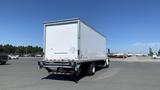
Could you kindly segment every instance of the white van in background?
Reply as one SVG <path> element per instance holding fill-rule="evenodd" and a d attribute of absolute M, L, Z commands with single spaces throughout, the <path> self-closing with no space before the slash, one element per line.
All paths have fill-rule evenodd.
<path fill-rule="evenodd" d="M 156 56 L 158 55 L 155 53 L 153 53 L 152 58 L 155 59 L 160 59 L 160 56 Z"/>

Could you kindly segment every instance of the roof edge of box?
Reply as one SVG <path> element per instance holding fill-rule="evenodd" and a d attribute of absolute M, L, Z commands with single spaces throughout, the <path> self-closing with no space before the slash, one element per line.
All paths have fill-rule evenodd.
<path fill-rule="evenodd" d="M 53 23 L 51 24 L 57 23 L 70 22 L 75 21 L 79 21 L 81 19 L 79 18 L 72 18 L 68 19 L 64 19 L 56 20 L 45 21 L 44 24 L 50 24 Z"/>
<path fill-rule="evenodd" d="M 48 25 L 46 26 L 51 25 L 64 24 L 69 23 L 73 23 L 81 21 L 83 23 L 89 27 L 93 29 L 93 30 L 101 35 L 106 38 L 106 36 L 99 32 L 94 28 L 90 25 L 88 24 L 84 21 L 78 17 L 76 18 L 64 19 L 56 20 L 52 20 L 45 22 L 44 21 L 44 25 Z"/>

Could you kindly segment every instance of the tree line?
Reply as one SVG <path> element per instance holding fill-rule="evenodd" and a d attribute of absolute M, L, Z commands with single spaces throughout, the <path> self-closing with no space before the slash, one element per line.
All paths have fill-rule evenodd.
<path fill-rule="evenodd" d="M 30 46 L 32 45 L 26 46 L 15 46 L 8 44 L 4 45 L 0 45 L 0 53 L 14 54 L 16 54 L 22 56 L 26 54 L 28 54 L 32 56 L 35 56 L 37 54 L 43 54 L 43 49 L 41 47 L 37 46 Z"/>

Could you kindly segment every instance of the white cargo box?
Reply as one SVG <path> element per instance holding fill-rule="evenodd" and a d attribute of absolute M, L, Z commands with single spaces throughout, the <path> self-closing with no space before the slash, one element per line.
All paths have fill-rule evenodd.
<path fill-rule="evenodd" d="M 106 51 L 106 41 L 105 37 L 101 34 L 97 32 L 92 28 L 79 19 L 71 19 L 69 20 L 65 20 L 52 22 L 48 22 L 44 24 L 44 60 L 43 58 L 44 62 L 46 60 L 52 61 L 53 60 L 72 60 L 82 62 L 97 60 L 103 60 L 107 58 Z"/>

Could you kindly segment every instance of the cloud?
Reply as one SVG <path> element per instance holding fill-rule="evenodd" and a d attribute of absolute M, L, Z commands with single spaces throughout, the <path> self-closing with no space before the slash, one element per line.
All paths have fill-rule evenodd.
<path fill-rule="evenodd" d="M 153 51 L 156 52 L 160 49 L 160 42 L 150 42 L 146 43 L 140 42 L 136 42 L 138 43 L 133 43 L 132 46 L 132 50 L 133 52 L 137 52 L 140 53 L 138 52 L 144 53 L 148 53 L 150 47 L 151 48 L 152 48 Z"/>
<path fill-rule="evenodd" d="M 139 43 L 134 43 L 133 46 L 138 47 L 153 47 L 157 48 L 160 47 L 160 42 L 153 42 L 145 43 L 137 42 Z"/>

